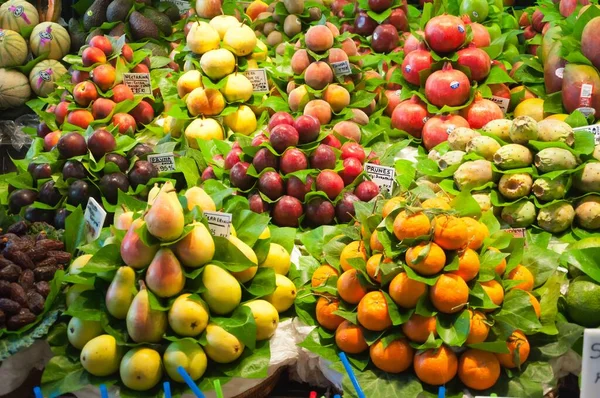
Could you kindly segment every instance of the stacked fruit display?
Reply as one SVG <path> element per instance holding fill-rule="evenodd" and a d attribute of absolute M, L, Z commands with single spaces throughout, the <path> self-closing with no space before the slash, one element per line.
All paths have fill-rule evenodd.
<path fill-rule="evenodd" d="M 215 210 L 215 204 L 202 188 L 193 187 L 179 198 L 171 182 L 167 182 L 149 197 L 148 208 L 143 213 L 123 212 L 114 224 L 116 234 L 94 255 L 86 254 L 76 259 L 70 266 L 68 278 L 76 278 L 77 283 L 69 287 L 67 294 L 67 314 L 71 315 L 67 335 L 72 346 L 81 351 L 75 364 L 95 376 L 110 376 L 118 371 L 123 385 L 131 390 L 150 391 L 163 377 L 163 368 L 170 381 L 182 383 L 183 379 L 176 369 L 181 365 L 196 383 L 207 372 L 213 375 L 218 365 L 237 362 L 237 366 L 249 366 L 237 360 L 242 356 L 251 362 L 251 351 L 263 352 L 278 325 L 279 315 L 293 305 L 296 289 L 293 283 L 285 277 L 291 267 L 290 254 L 282 245 L 272 242 L 267 217 L 256 215 L 246 210 L 234 215 L 234 226 L 243 218 L 251 223 L 236 230 L 230 225 L 230 235 L 226 237 L 216 236 L 209 231 L 206 219 L 199 210 Z M 103 258 L 116 254 L 117 262 L 106 263 Z M 240 232 L 251 246 L 236 236 Z M 185 211 L 179 200 L 187 203 Z M 98 266 L 105 272 L 97 274 Z M 107 327 L 100 319 L 107 320 Z"/>

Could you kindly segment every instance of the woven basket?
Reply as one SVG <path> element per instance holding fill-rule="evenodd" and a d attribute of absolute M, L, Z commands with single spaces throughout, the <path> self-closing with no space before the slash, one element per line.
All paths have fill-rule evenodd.
<path fill-rule="evenodd" d="M 288 367 L 280 367 L 270 376 L 266 378 L 263 382 L 257 385 L 251 389 L 244 392 L 232 398 L 265 398 L 269 396 L 276 386 L 282 374 Z"/>

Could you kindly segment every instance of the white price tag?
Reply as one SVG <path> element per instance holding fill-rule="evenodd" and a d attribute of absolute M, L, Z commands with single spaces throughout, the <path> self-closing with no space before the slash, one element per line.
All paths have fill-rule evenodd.
<path fill-rule="evenodd" d="M 341 76 L 350 75 L 352 74 L 351 69 L 351 67 L 349 61 L 345 60 L 346 61 L 343 61 L 331 63 L 331 66 L 336 76 Z"/>
<path fill-rule="evenodd" d="M 596 124 L 592 125 L 574 128 L 573 131 L 587 131 L 594 135 L 596 144 L 600 144 L 600 124 Z"/>
<path fill-rule="evenodd" d="M 175 163 L 175 157 L 173 153 L 167 153 L 163 154 L 158 154 L 148 155 L 147 160 L 151 163 L 157 168 L 158 172 L 171 172 L 176 170 Z"/>
<path fill-rule="evenodd" d="M 181 15 L 185 13 L 191 8 L 190 3 L 189 1 L 183 0 L 167 0 L 170 2 L 174 4 L 178 9 Z"/>
<path fill-rule="evenodd" d="M 134 95 L 140 94 L 143 95 L 152 95 L 152 86 L 150 77 L 150 73 L 123 73 L 123 80 L 124 84 L 128 86 L 132 91 Z"/>
<path fill-rule="evenodd" d="M 526 229 L 524 228 L 505 228 L 507 229 L 503 229 L 503 231 L 511 234 L 516 238 L 525 238 L 526 233 Z"/>
<path fill-rule="evenodd" d="M 100 235 L 107 213 L 93 197 L 90 197 L 88 201 L 84 215 L 85 224 L 86 240 L 89 242 L 96 240 Z"/>
<path fill-rule="evenodd" d="M 256 93 L 269 93 L 269 88 L 266 70 L 263 68 L 259 69 L 250 69 L 245 72 L 245 76 L 249 79 L 253 86 L 253 91 Z"/>
<path fill-rule="evenodd" d="M 584 329 L 584 338 L 582 354 L 581 390 L 580 395 L 581 398 L 596 398 L 598 395 L 598 389 L 600 386 L 600 329 Z"/>
<path fill-rule="evenodd" d="M 491 101 L 495 103 L 500 107 L 505 115 L 508 111 L 509 107 L 510 99 L 505 98 L 496 96 L 491 96 Z"/>
<path fill-rule="evenodd" d="M 204 211 L 208 221 L 210 231 L 213 236 L 217 236 L 227 238 L 230 236 L 230 229 L 232 222 L 232 213 L 215 212 L 209 211 Z"/>
<path fill-rule="evenodd" d="M 372 181 L 376 183 L 381 191 L 387 190 L 390 193 L 392 193 L 395 179 L 395 171 L 394 167 L 382 166 L 370 163 L 365 163 L 364 168 L 365 172 L 369 175 Z"/>

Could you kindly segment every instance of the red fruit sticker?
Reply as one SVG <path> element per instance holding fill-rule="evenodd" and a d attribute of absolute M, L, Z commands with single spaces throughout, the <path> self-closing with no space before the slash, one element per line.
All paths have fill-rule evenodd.
<path fill-rule="evenodd" d="M 583 107 L 589 107 L 591 106 L 591 102 L 593 89 L 594 88 L 592 84 L 582 84 L 580 94 L 580 106 Z"/>

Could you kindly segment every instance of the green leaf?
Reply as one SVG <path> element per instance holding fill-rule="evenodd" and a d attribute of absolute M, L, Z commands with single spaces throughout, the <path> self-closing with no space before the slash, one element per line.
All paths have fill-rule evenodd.
<path fill-rule="evenodd" d="M 252 280 L 248 282 L 246 286 L 246 290 L 252 295 L 256 297 L 262 297 L 270 294 L 274 292 L 276 288 L 275 277 L 275 272 L 273 268 L 269 268 L 259 267 L 258 271 Z"/>
<path fill-rule="evenodd" d="M 535 331 L 541 327 L 541 325 L 537 318 L 535 311 L 530 301 L 529 296 L 525 291 L 517 289 L 512 289 L 506 295 L 501 309 L 495 316 L 495 320 L 507 323 L 516 329 L 521 330 L 526 333 Z"/>
<path fill-rule="evenodd" d="M 275 243 L 280 245 L 285 248 L 288 253 L 291 253 L 294 247 L 297 229 L 289 227 L 280 227 L 270 226 L 271 238 L 271 243 Z"/>
<path fill-rule="evenodd" d="M 566 266 L 572 266 L 578 269 L 600 284 L 600 247 L 591 247 L 589 248 L 574 250 L 565 250 L 560 257 L 560 263 Z"/>
<path fill-rule="evenodd" d="M 122 262 L 120 252 L 120 245 L 116 244 L 111 244 L 104 246 L 94 254 L 86 264 L 79 270 L 84 273 L 94 274 L 111 271 L 118 269 Z"/>
<path fill-rule="evenodd" d="M 258 239 L 260 235 L 269 224 L 269 217 L 265 214 L 260 214 L 247 210 L 243 210 L 233 218 L 233 222 L 236 232 L 238 238 L 247 244 L 252 247 Z"/>
<path fill-rule="evenodd" d="M 249 268 L 258 265 L 253 262 L 235 245 L 228 239 L 222 237 L 214 236 L 213 239 L 215 243 L 215 254 L 212 260 L 217 261 L 223 265 L 223 267 L 229 271 L 236 272 L 242 271 Z"/>
<path fill-rule="evenodd" d="M 560 255 L 554 251 L 546 247 L 530 244 L 524 252 L 521 262 L 522 265 L 527 267 L 533 274 L 535 279 L 534 286 L 538 286 L 545 282 L 548 278 L 556 269 L 559 263 Z"/>
<path fill-rule="evenodd" d="M 264 340 L 262 341 L 257 341 L 255 347 L 251 349 L 247 346 L 239 359 L 232 363 L 228 364 L 219 364 L 218 369 L 228 376 L 237 377 L 248 379 L 255 378 L 264 378 L 268 376 L 269 363 L 271 356 L 269 340 Z"/>
<path fill-rule="evenodd" d="M 235 336 L 247 347 L 251 350 L 254 350 L 256 343 L 256 324 L 252 312 L 249 307 L 243 305 L 236 308 L 235 310 L 229 318 L 215 317 L 211 317 L 211 321 L 220 326 L 228 332 Z"/>
<path fill-rule="evenodd" d="M 72 211 L 70 215 L 66 218 L 64 239 L 66 245 L 66 249 L 69 253 L 74 254 L 80 244 L 85 241 L 86 232 L 85 231 L 85 226 L 84 213 L 80 206 L 78 207 Z"/>
<path fill-rule="evenodd" d="M 441 339 L 447 344 L 451 346 L 462 346 L 465 342 L 468 336 L 470 327 L 470 316 L 468 310 L 464 310 L 459 314 L 450 315 L 446 314 L 438 314 L 437 317 L 436 329 Z"/>
<path fill-rule="evenodd" d="M 316 354 L 332 362 L 338 362 L 339 359 L 337 355 L 337 348 L 333 342 L 327 343 L 322 342 L 318 331 L 322 328 L 318 327 L 308 334 L 308 336 L 297 346 L 307 349 L 307 350 Z"/>
<path fill-rule="evenodd" d="M 531 360 L 538 360 L 545 361 L 565 355 L 573 346 L 575 342 L 583 337 L 584 327 L 576 324 L 563 322 L 558 322 L 556 325 L 558 333 L 554 335 L 543 334 L 539 333 L 528 337 L 531 347 Z"/>
<path fill-rule="evenodd" d="M 105 314 L 103 310 L 104 308 L 104 296 L 102 292 L 97 290 L 86 290 L 81 293 L 68 308 L 65 314 L 85 320 L 94 321 L 101 321 Z"/>

